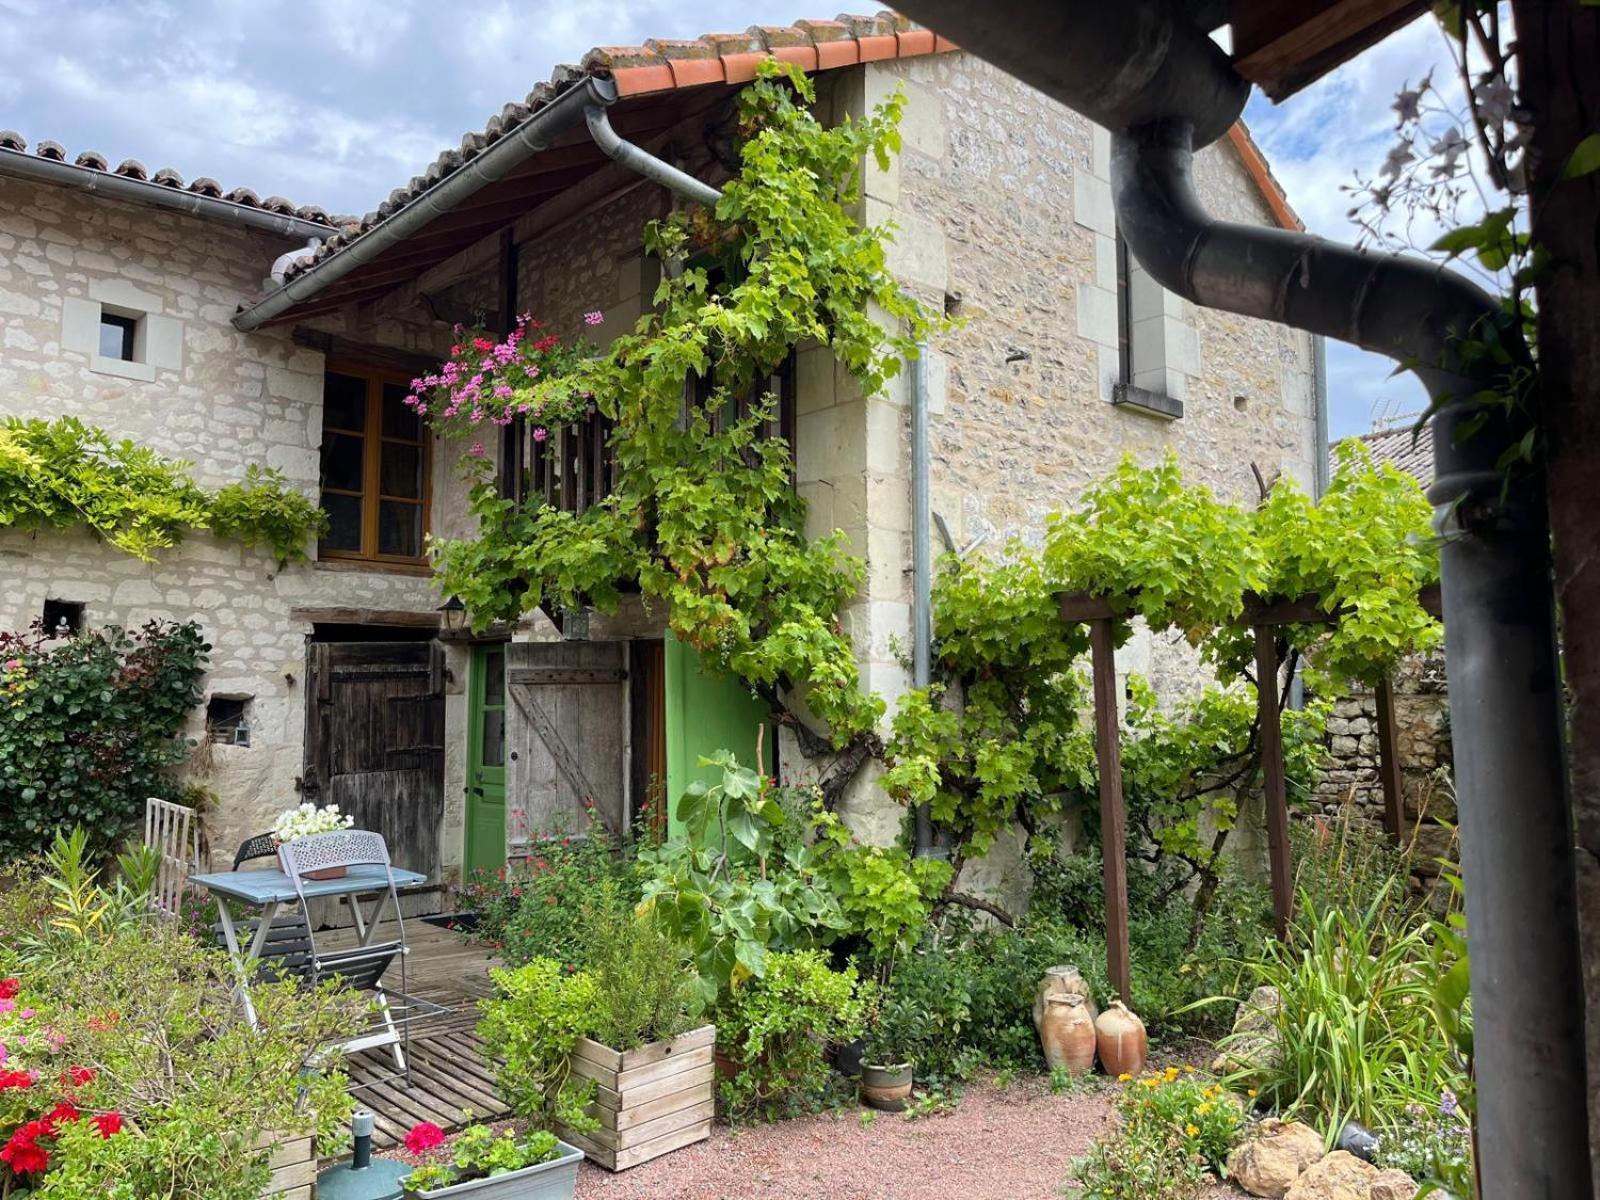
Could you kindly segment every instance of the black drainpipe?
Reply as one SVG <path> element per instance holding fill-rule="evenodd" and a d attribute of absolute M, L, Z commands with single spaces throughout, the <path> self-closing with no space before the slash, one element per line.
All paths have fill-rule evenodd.
<path fill-rule="evenodd" d="M 1439 533 L 1451 722 L 1471 955 L 1481 1195 L 1486 1199 L 1592 1200 L 1587 1134 L 1582 982 L 1548 526 L 1541 479 L 1529 472 L 1507 479 L 1495 464 L 1525 429 L 1503 415 L 1465 436 L 1473 394 L 1498 387 L 1502 367 L 1462 361 L 1459 340 L 1499 310 L 1496 301 L 1454 273 L 1419 259 L 1368 254 L 1300 233 L 1214 221 L 1201 207 L 1191 182 L 1194 150 L 1220 137 L 1241 113 L 1249 91 L 1219 47 L 1163 0 L 990 0 L 903 0 L 901 8 L 1113 131 L 1113 182 L 1119 226 L 1141 265 L 1165 287 L 1197 304 L 1289 325 L 1389 355 L 1419 376 L 1440 408 L 1433 420 L 1436 480 L 1430 491 Z"/>

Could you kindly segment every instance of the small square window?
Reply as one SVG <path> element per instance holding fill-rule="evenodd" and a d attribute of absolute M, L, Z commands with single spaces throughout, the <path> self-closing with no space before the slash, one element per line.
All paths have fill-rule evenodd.
<path fill-rule="evenodd" d="M 135 352 L 138 318 L 102 310 L 99 329 L 99 355 L 104 358 L 129 362 L 136 361 Z"/>
<path fill-rule="evenodd" d="M 208 699 L 206 713 L 206 729 L 210 742 L 247 746 L 250 742 L 249 712 L 250 698 L 237 696 L 213 696 Z"/>
<path fill-rule="evenodd" d="M 66 637 L 75 636 L 81 632 L 85 607 L 83 603 L 53 599 L 47 599 L 44 604 L 41 621 L 46 637 Z"/>

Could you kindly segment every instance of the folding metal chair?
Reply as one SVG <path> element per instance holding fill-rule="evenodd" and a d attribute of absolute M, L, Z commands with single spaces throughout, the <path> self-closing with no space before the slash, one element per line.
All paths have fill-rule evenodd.
<path fill-rule="evenodd" d="M 381 868 L 383 881 L 370 919 L 363 913 L 357 894 L 347 895 L 358 942 L 354 947 L 327 949 L 318 946 L 316 933 L 307 923 L 308 958 L 303 977 L 313 984 L 335 977 L 346 988 L 374 992 L 379 1021 L 373 1032 L 352 1039 L 343 1045 L 348 1053 L 379 1047 L 391 1047 L 397 1069 L 409 1080 L 407 1019 L 397 1022 L 383 978 L 391 963 L 399 961 L 400 985 L 397 994 L 403 1005 L 409 1004 L 406 969 L 407 949 L 403 919 L 384 837 L 372 831 L 341 830 L 296 839 L 280 847 L 284 866 L 295 890 L 302 914 L 307 911 L 306 885 L 311 874 L 338 868 Z M 375 940 L 387 904 L 393 904 L 396 936 L 381 942 Z"/>
<path fill-rule="evenodd" d="M 282 912 L 271 918 L 270 927 L 257 959 L 256 980 L 261 981 L 292 979 L 309 979 L 311 975 L 311 933 L 307 912 Z M 278 842 L 271 832 L 250 837 L 241 844 L 234 857 L 232 869 L 236 871 L 246 862 L 267 858 L 277 859 Z M 260 919 L 251 918 L 238 922 L 244 944 L 252 944 L 260 925 Z M 214 924 L 213 933 L 218 945 L 227 945 L 221 924 Z"/>

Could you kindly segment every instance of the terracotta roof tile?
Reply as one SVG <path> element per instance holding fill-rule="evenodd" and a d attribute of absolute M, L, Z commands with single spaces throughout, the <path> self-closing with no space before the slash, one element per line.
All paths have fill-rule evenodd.
<path fill-rule="evenodd" d="M 1421 414 L 1410 414 L 1388 419 L 1383 427 L 1359 436 L 1358 440 L 1368 449 L 1376 463 L 1387 463 L 1412 476 L 1425 486 L 1432 483 L 1434 476 L 1434 457 L 1431 431 L 1425 429 L 1418 433 L 1413 433 Z"/>
<path fill-rule="evenodd" d="M 334 218 L 318 206 L 297 206 L 283 197 L 270 197 L 263 204 L 250 189 L 236 189 L 225 196 L 220 185 L 209 177 L 198 177 L 186 185 L 183 176 L 174 168 L 165 165 L 152 173 L 136 159 L 124 159 L 113 169 L 107 156 L 93 149 L 85 149 L 69 160 L 72 165 L 88 170 L 117 175 L 132 180 L 174 190 L 183 190 L 212 198 L 222 198 L 314 223 L 334 226 L 351 218 Z M 69 163 L 68 151 L 58 142 L 46 139 L 35 143 L 31 153 L 37 158 L 60 163 Z M 29 153 L 28 142 L 22 134 L 11 130 L 0 130 L 0 152 L 25 155 Z"/>

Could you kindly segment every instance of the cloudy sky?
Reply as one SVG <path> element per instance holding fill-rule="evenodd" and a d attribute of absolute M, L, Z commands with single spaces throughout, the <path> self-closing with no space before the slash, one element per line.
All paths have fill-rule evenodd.
<path fill-rule="evenodd" d="M 521 97 L 558 62 L 575 61 L 593 44 L 634 44 L 648 37 L 691 37 L 707 30 L 783 23 L 808 14 L 793 0 L 462 0 L 447 4 L 407 0 L 0 0 L 0 128 L 15 128 L 32 142 L 54 138 L 72 153 L 94 147 L 115 161 L 132 156 L 151 169 L 170 164 L 187 178 L 201 175 L 341 211 L 364 212 L 508 100 Z M 1431 20 L 1423 19 L 1277 110 L 1257 97 L 1246 118 L 1310 229 L 1343 242 L 1354 238 L 1340 187 L 1357 167 L 1370 176 L 1393 141 L 1390 102 L 1398 88 L 1447 58 L 1443 42 Z M 1330 343 L 1331 428 L 1335 437 L 1366 429 L 1374 416 L 1417 410 L 1423 393 L 1409 377 L 1391 378 L 1387 361 Z"/>

